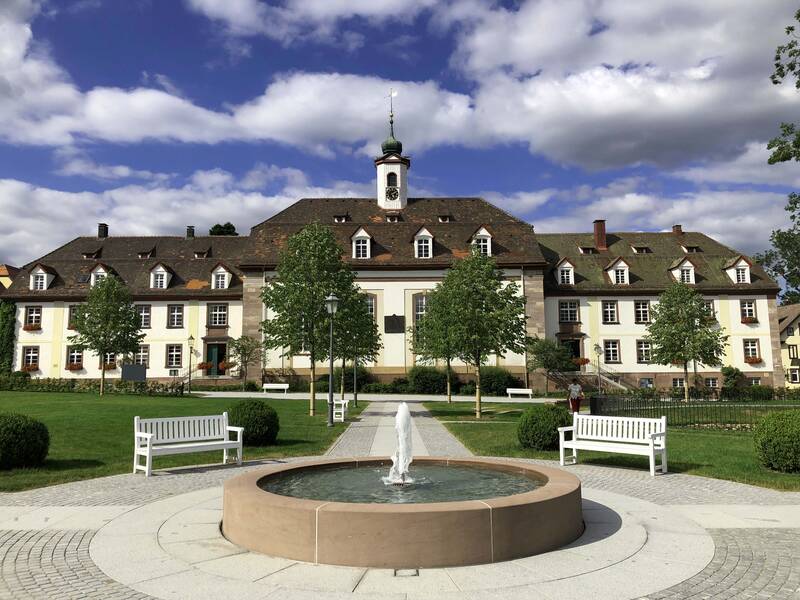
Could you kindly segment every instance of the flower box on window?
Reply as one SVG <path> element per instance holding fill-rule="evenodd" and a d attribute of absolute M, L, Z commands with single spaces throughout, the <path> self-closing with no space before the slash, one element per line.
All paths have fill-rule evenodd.
<path fill-rule="evenodd" d="M 590 359 L 589 358 L 581 357 L 575 357 L 571 359 L 573 363 L 578 366 L 586 365 L 590 363 Z"/>
<path fill-rule="evenodd" d="M 749 357 L 745 357 L 744 362 L 748 364 L 759 364 L 763 362 L 762 358 L 758 356 L 747 356 Z"/>
<path fill-rule="evenodd" d="M 37 364 L 30 364 L 26 365 L 22 365 L 21 371 L 30 373 L 31 372 L 35 372 L 39 370 L 39 365 Z"/>
<path fill-rule="evenodd" d="M 200 370 L 209 370 L 213 368 L 213 363 L 211 362 L 201 362 L 197 364 L 197 369 Z"/>
<path fill-rule="evenodd" d="M 23 326 L 23 330 L 26 331 L 40 331 L 41 329 L 41 324 L 35 323 L 37 324 L 24 324 Z"/>
<path fill-rule="evenodd" d="M 83 369 L 83 364 L 81 363 L 71 363 L 66 365 L 66 370 L 71 371 L 78 371 Z"/>
<path fill-rule="evenodd" d="M 228 370 L 234 368 L 236 365 L 236 363 L 227 361 L 223 361 L 218 364 L 220 370 Z"/>
<path fill-rule="evenodd" d="M 741 319 L 741 323 L 748 324 L 756 324 L 759 322 L 758 321 L 757 317 L 753 316 L 743 316 Z"/>
<path fill-rule="evenodd" d="M 114 370 L 118 367 L 117 366 L 116 362 L 111 362 L 103 365 L 103 370 L 107 371 Z"/>

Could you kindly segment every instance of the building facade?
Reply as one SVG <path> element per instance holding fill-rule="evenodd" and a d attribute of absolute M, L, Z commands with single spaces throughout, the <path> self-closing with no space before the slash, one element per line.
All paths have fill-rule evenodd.
<path fill-rule="evenodd" d="M 800 358 L 798 358 L 798 349 L 800 345 L 800 304 L 792 304 L 778 307 L 779 331 L 781 346 L 781 354 L 786 384 L 787 387 L 796 388 L 800 387 Z"/>
<path fill-rule="evenodd" d="M 108 227 L 100 223 L 96 236 L 78 238 L 14 272 L 10 286 L 0 293 L 18 304 L 15 367 L 38 377 L 98 377 L 102 368 L 112 377 L 120 375 L 119 357 L 96 357 L 70 347 L 70 315 L 99 278 L 115 274 L 130 287 L 146 336 L 133 361 L 146 366 L 148 377 L 162 379 L 192 377 L 220 381 L 233 376 L 226 362 L 228 341 L 242 335 L 260 337 L 260 322 L 271 317 L 261 302 L 261 290 L 275 274 L 280 252 L 291 236 L 313 221 L 330 226 L 368 301 L 382 337 L 383 348 L 370 369 L 377 378 L 387 380 L 404 375 L 416 362 L 407 330 L 425 313 L 427 294 L 442 280 L 450 264 L 476 250 L 493 257 L 507 282 L 515 282 L 526 301 L 527 335 L 557 339 L 569 348 L 583 372 L 631 386 L 683 387 L 683 368 L 651 364 L 644 336 L 651 309 L 661 292 L 674 281 L 684 281 L 703 294 L 718 324 L 730 335 L 723 364 L 739 367 L 754 384 L 783 385 L 784 375 L 776 301 L 779 286 L 745 256 L 700 233 L 684 232 L 679 225 L 665 233 L 606 233 L 605 221 L 595 221 L 591 232 L 583 234 L 536 234 L 533 227 L 480 198 L 408 198 L 407 175 L 412 164 L 392 132 L 375 161 L 377 198 L 305 198 L 252 228 L 248 236 L 196 236 L 190 226 L 183 237 L 110 237 Z M 282 349 L 274 349 L 247 375 L 257 380 L 264 372 L 306 375 L 310 369 L 308 356 L 286 356 Z M 542 383 L 526 370 L 525 355 L 492 356 L 488 363 L 508 368 L 534 387 Z M 698 366 L 697 373 L 709 387 L 721 387 L 720 370 Z"/>

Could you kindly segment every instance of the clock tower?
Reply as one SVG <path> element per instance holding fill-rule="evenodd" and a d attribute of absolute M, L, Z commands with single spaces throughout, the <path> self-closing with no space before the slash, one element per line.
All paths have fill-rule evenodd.
<path fill-rule="evenodd" d="M 410 159 L 402 154 L 402 143 L 394 137 L 393 122 L 393 112 L 390 112 L 390 135 L 381 145 L 382 155 L 375 159 L 377 182 L 377 201 L 380 208 L 387 210 L 401 210 L 406 207 L 408 194 L 407 172 L 410 167 Z"/>

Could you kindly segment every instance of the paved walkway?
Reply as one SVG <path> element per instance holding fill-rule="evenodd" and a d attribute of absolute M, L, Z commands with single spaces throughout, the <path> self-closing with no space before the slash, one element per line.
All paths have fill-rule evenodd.
<path fill-rule="evenodd" d="M 652 477 L 645 471 L 577 464 L 567 468 L 582 480 L 587 533 L 571 547 L 528 559 L 475 567 L 420 571 L 416 577 L 404 578 L 385 570 L 352 569 L 288 562 L 245 552 L 229 544 L 219 533 L 222 482 L 227 478 L 274 461 L 252 461 L 239 468 L 214 466 L 157 471 L 152 479 L 126 474 L 0 496 L 0 598 L 162 598 L 235 597 L 382 600 L 584 598 L 755 598 L 800 599 L 800 493 L 784 493 L 730 482 L 676 474 Z M 389 455 L 394 451 L 394 416 L 397 400 L 372 403 L 329 451 L 330 456 Z M 412 402 L 414 454 L 469 456 L 469 452 L 417 402 Z"/>

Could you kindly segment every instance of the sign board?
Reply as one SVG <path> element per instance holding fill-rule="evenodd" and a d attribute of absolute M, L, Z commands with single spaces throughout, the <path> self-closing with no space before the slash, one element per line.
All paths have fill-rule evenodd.
<path fill-rule="evenodd" d="M 142 382 L 146 381 L 146 368 L 144 365 L 128 364 L 122 364 L 121 376 L 122 380 L 129 381 Z"/>
<path fill-rule="evenodd" d="M 385 316 L 384 329 L 385 333 L 389 334 L 392 333 L 405 333 L 405 316 L 392 315 L 390 316 Z"/>

